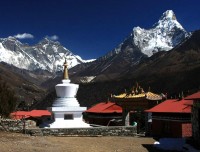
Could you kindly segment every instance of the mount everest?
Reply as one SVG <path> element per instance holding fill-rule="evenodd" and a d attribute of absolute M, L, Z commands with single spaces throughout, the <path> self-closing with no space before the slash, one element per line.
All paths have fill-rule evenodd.
<path fill-rule="evenodd" d="M 82 58 L 77 55 L 75 55 L 70 51 L 64 47 L 58 42 L 56 42 L 52 41 L 47 38 L 45 38 L 37 44 L 33 46 L 31 46 L 22 43 L 15 38 L 13 37 L 10 37 L 6 38 L 1 38 L 0 41 L 0 61 L 12 65 L 16 66 L 17 68 L 29 70 L 31 71 L 40 69 L 42 70 L 46 70 L 50 72 L 54 72 L 61 71 L 63 68 L 62 64 L 64 63 L 64 57 L 68 58 L 69 69 L 70 68 L 78 64 L 93 61 L 91 60 L 86 60 L 80 59 Z"/>

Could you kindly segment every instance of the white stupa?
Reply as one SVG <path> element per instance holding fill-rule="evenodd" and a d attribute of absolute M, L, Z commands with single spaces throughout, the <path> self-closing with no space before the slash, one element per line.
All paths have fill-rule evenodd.
<path fill-rule="evenodd" d="M 76 98 L 77 90 L 78 92 L 79 85 L 77 84 L 70 83 L 70 81 L 68 75 L 67 62 L 65 58 L 64 69 L 64 74 L 63 79 L 61 84 L 58 84 L 55 86 L 57 97 L 53 103 L 52 107 L 49 107 L 48 110 L 52 113 L 52 117 L 54 121 L 54 122 L 50 124 L 50 128 L 75 128 L 90 127 L 89 124 L 85 123 L 82 119 L 82 112 L 86 110 L 88 108 L 84 107 L 80 107 L 80 106 Z"/>

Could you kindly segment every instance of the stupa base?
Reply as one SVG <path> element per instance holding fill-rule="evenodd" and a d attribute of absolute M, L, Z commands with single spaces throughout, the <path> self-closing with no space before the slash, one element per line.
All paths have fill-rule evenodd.
<path fill-rule="evenodd" d="M 67 120 L 65 121 L 56 121 L 49 125 L 51 126 L 48 127 L 53 128 L 87 128 L 92 127 L 90 125 L 82 121 L 76 121 L 72 120 L 72 121 Z"/>
<path fill-rule="evenodd" d="M 86 107 L 49 107 L 48 109 L 52 114 L 54 118 L 54 122 L 50 124 L 49 125 L 50 128 L 81 128 L 90 127 L 90 125 L 84 122 L 82 118 L 82 112 L 86 110 Z"/>

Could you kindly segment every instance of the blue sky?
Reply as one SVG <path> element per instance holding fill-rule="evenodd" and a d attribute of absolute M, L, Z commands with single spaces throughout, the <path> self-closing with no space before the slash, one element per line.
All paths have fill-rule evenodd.
<path fill-rule="evenodd" d="M 20 41 L 29 43 L 30 44 L 36 44 L 42 39 L 47 36 L 59 42 L 75 54 L 79 55 L 84 59 L 97 58 L 105 54 L 113 49 L 127 37 L 135 26 L 139 26 L 143 28 L 151 28 L 154 23 L 158 21 L 163 12 L 167 10 L 173 10 L 178 20 L 187 31 L 192 31 L 200 29 L 200 0 L 2 0 L 0 4 L 0 37 L 2 38 L 10 36 L 17 36 Z"/>

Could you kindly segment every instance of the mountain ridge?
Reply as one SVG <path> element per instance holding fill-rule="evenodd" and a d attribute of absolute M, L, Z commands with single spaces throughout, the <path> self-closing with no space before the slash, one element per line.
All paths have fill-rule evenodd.
<path fill-rule="evenodd" d="M 68 60 L 69 68 L 70 68 L 78 64 L 87 62 L 87 60 L 84 60 L 80 57 L 74 54 L 63 46 L 58 42 L 53 41 L 47 38 L 45 38 L 36 44 L 31 46 L 32 45 L 24 44 L 22 43 L 15 38 L 10 36 L 11 37 L 5 38 L 1 38 L 0 41 L 0 62 L 5 62 L 9 64 L 13 65 L 19 68 L 28 70 L 32 71 L 40 69 L 43 70 L 47 70 L 54 73 L 58 71 L 62 71 L 62 65 L 64 61 L 64 57 L 66 57 L 70 60 Z"/>
<path fill-rule="evenodd" d="M 129 37 L 128 37 L 114 49 L 90 64 L 91 66 L 87 65 L 84 70 L 84 65 L 80 65 L 72 70 L 73 76 L 76 77 L 77 82 L 84 82 L 81 80 L 87 78 L 93 77 L 94 79 L 90 79 L 85 82 L 106 81 L 115 79 L 119 79 L 124 72 L 128 71 L 129 67 L 136 65 L 140 63 L 141 59 L 150 57 L 154 54 L 161 51 L 168 51 L 176 46 L 182 42 L 188 37 L 190 36 L 190 33 L 186 32 L 182 26 L 177 20 L 173 11 L 172 10 L 168 10 L 163 13 L 158 22 L 154 24 L 152 28 L 146 30 L 139 27 L 134 27 Z M 82 67 L 80 71 L 80 66 Z"/>
<path fill-rule="evenodd" d="M 80 84 L 80 88 L 77 97 L 82 106 L 90 106 L 95 102 L 106 101 L 108 97 L 111 93 L 116 94 L 126 88 L 130 87 L 136 81 L 140 82 L 146 88 L 150 87 L 157 92 L 170 92 L 171 95 L 176 91 L 178 91 L 197 88 L 200 83 L 198 79 L 199 75 L 200 66 L 199 64 L 200 32 L 196 31 L 190 34 L 178 26 L 170 28 L 173 32 L 167 30 L 163 32 L 161 27 L 156 34 L 155 29 L 142 30 L 147 33 L 149 40 L 144 42 L 142 40 L 141 44 L 145 43 L 145 45 L 139 45 L 135 43 L 134 31 L 140 29 L 138 28 L 133 29 L 132 33 L 117 47 L 103 56 L 92 62 L 78 64 L 69 70 L 70 78 L 73 83 L 88 83 L 86 84 Z M 11 56 L 15 53 L 21 54 L 25 52 L 27 57 L 21 59 L 19 55 L 18 57 L 24 65 L 26 60 L 30 59 L 34 61 L 37 57 L 44 62 L 51 61 L 49 68 L 55 70 L 49 71 L 45 68 L 41 68 L 34 69 L 35 67 L 40 66 L 37 60 L 29 65 L 31 70 L 20 69 L 6 63 L 0 63 L 0 73 L 10 84 L 14 86 L 19 97 L 19 99 L 34 101 L 36 107 L 39 108 L 42 106 L 46 108 L 45 104 L 48 102 L 48 106 L 50 106 L 55 94 L 52 93 L 48 96 L 49 91 L 54 90 L 54 86 L 60 82 L 62 73 L 58 69 L 62 69 L 63 59 L 58 58 L 67 52 L 70 57 L 71 53 L 66 51 L 66 49 L 58 42 L 54 42 L 50 43 L 47 38 L 30 49 L 29 45 L 18 42 L 15 38 L 10 37 L 8 42 L 3 42 L 2 38 L 0 41 L 0 55 L 3 51 L 2 50 L 5 44 L 7 50 L 12 50 Z M 163 46 L 158 49 L 158 45 L 151 47 L 152 55 L 144 54 L 141 49 L 146 47 L 148 44 L 159 37 L 159 32 L 165 36 L 170 37 L 170 39 L 165 39 L 164 43 L 169 45 L 170 50 L 165 50 Z M 174 22 L 176 19 L 175 14 L 169 11 L 167 16 L 167 12 L 161 17 Z M 57 56 L 60 64 L 51 64 L 55 61 Z M 168 25 L 169 24 L 154 24 L 154 28 L 160 25 Z M 42 103 L 38 101 L 45 97 Z M 154 33 L 153 35 L 149 34 L 149 30 Z M 180 43 L 171 43 L 177 40 Z M 15 83 L 12 84 L 12 77 Z M 76 59 L 77 62 L 81 59 Z M 11 72 L 9 68 L 13 69 Z M 56 67 L 52 66 L 59 65 Z M 167 28 L 166 26 L 162 28 Z"/>

